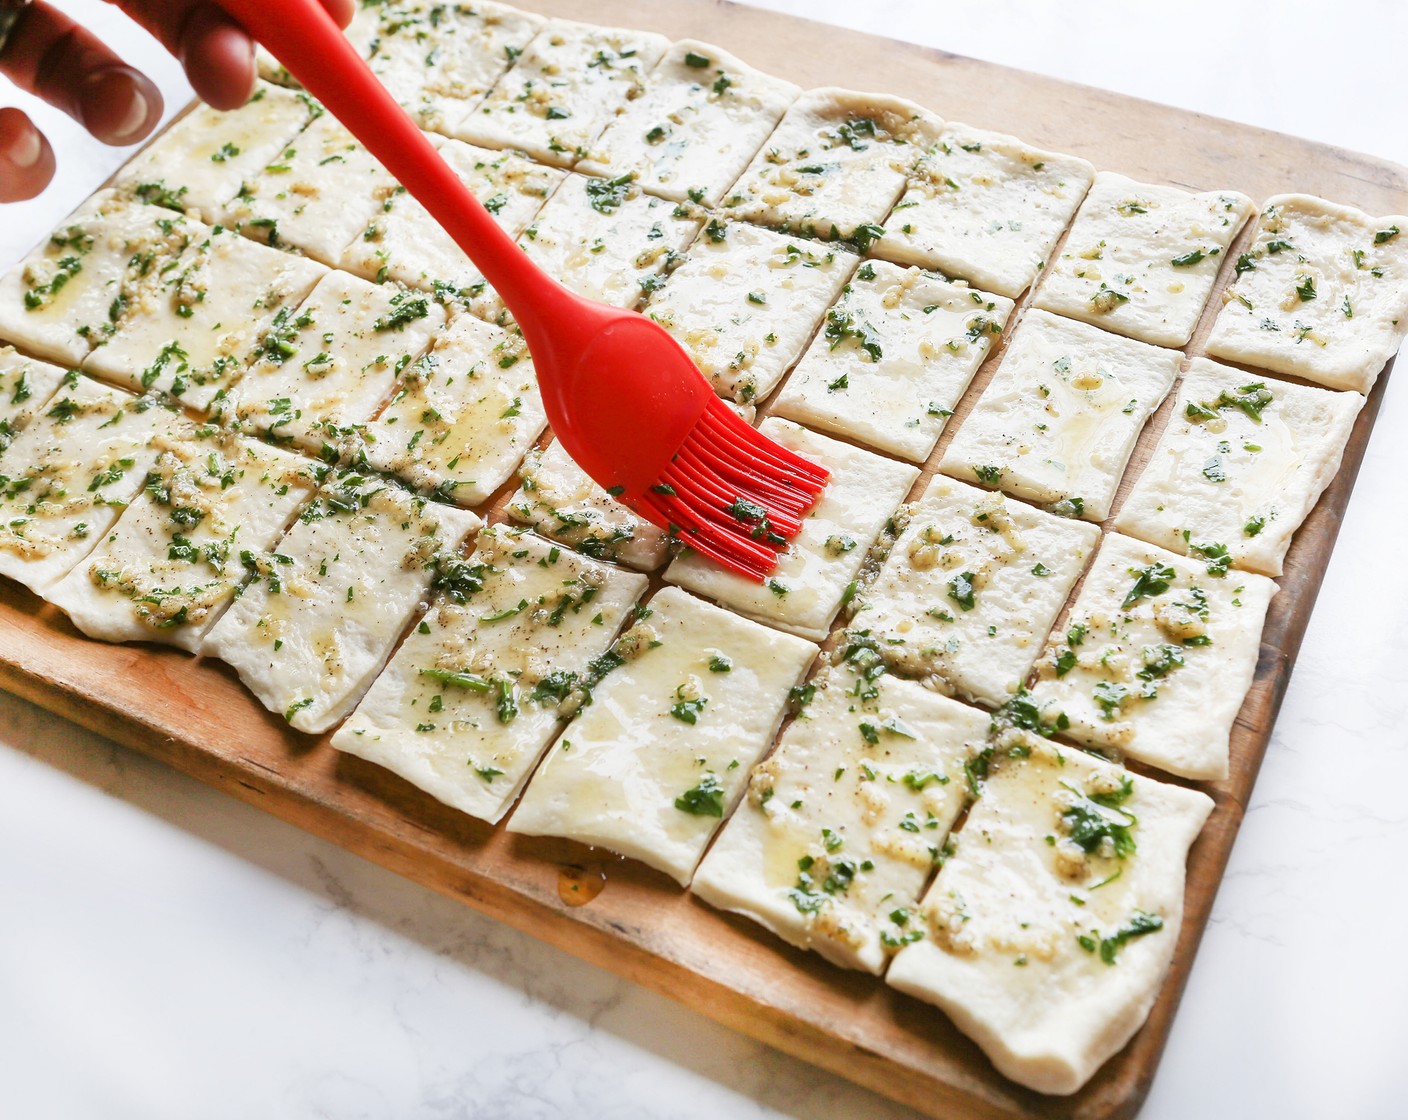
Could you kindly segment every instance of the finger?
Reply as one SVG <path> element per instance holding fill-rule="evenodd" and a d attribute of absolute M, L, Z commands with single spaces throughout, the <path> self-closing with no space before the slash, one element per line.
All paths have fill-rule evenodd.
<path fill-rule="evenodd" d="M 355 14 L 355 0 L 321 0 L 323 6 L 329 13 L 340 28 L 346 29 Z"/>
<path fill-rule="evenodd" d="M 119 7 L 155 37 L 171 53 L 179 57 L 185 28 L 195 11 L 200 8 L 215 9 L 219 6 L 203 0 L 106 0 Z M 319 0 L 340 28 L 347 28 L 355 14 L 357 0 Z"/>
<path fill-rule="evenodd" d="M 27 7 L 14 27 L 0 59 L 0 72 L 10 77 L 15 84 L 67 113 L 86 127 L 98 139 L 111 145 L 131 145 L 149 134 L 162 116 L 162 98 L 157 88 L 148 78 L 129 66 L 91 34 L 49 4 L 40 2 Z"/>
<path fill-rule="evenodd" d="M 253 93 L 256 76 L 254 44 L 247 34 L 222 11 L 208 4 L 199 4 L 192 9 L 181 33 L 176 55 L 180 60 L 197 95 L 214 108 L 224 110 L 237 108 L 245 104 Z"/>
<path fill-rule="evenodd" d="M 23 112 L 14 108 L 2 108 L 0 112 L 0 203 L 14 202 L 36 197 L 47 185 L 54 174 L 55 160 L 52 149 L 45 138 L 34 126 Z"/>
<path fill-rule="evenodd" d="M 252 41 L 233 19 L 214 4 L 190 0 L 108 0 L 119 5 L 181 61 L 196 92 L 204 101 L 218 109 L 232 109 L 244 104 L 252 93 L 256 74 Z M 355 12 L 355 0 L 320 0 L 340 27 L 347 27 Z"/>

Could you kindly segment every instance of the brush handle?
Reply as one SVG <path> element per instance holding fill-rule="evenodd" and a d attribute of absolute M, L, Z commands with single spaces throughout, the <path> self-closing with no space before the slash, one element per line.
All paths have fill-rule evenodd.
<path fill-rule="evenodd" d="M 318 0 L 216 0 L 217 4 L 272 54 L 429 212 L 477 266 L 520 322 L 535 318 L 544 284 L 553 283 L 535 266 L 454 173 L 427 138 L 391 96 Z"/>

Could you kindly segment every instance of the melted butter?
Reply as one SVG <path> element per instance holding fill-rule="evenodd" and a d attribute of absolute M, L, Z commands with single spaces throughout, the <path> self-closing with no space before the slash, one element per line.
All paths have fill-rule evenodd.
<path fill-rule="evenodd" d="M 592 862 L 581 865 L 565 865 L 559 869 L 558 880 L 558 896 L 566 905 L 576 907 L 587 905 L 597 897 L 606 886 L 607 879 L 604 868 L 599 863 Z"/>

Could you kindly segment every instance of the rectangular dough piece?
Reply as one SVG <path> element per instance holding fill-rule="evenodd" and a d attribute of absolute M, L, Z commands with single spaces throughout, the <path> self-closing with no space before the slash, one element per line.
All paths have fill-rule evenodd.
<path fill-rule="evenodd" d="M 683 262 L 651 297 L 644 311 L 678 339 L 722 396 L 742 404 L 762 402 L 800 354 L 854 268 L 856 257 L 843 249 L 825 247 L 739 222 L 727 223 L 713 218 L 687 251 Z"/>
<path fill-rule="evenodd" d="M 138 398 L 72 373 L 66 376 L 43 412 L 19 433 L 0 457 L 0 576 L 8 576 L 41 594 L 89 554 L 139 491 L 158 453 L 155 442 L 183 422 L 159 402 Z"/>
<path fill-rule="evenodd" d="M 1373 216 L 1308 195 L 1279 195 L 1268 199 L 1250 248 L 1237 260 L 1235 282 L 1226 290 L 1223 307 L 1213 325 L 1206 349 L 1211 355 L 1299 377 L 1332 388 L 1368 392 L 1385 364 L 1396 353 L 1408 328 L 1408 233 L 1408 215 Z"/>
<path fill-rule="evenodd" d="M 942 476 L 935 476 L 920 500 L 905 508 L 899 519 L 903 528 L 873 581 L 860 592 L 849 631 L 871 643 L 897 672 L 926 679 L 939 688 L 994 705 L 1005 703 L 1019 688 L 1040 653 L 1044 641 L 1095 548 L 1100 532 L 1093 526 L 1049 514 Z"/>
<path fill-rule="evenodd" d="M 1100 172 L 1081 206 L 1060 256 L 1049 264 L 1033 305 L 1147 342 L 1180 348 L 1189 341 L 1211 292 L 1227 249 L 1253 210 L 1250 199 L 1235 191 L 1191 193 L 1173 187 L 1140 183 L 1115 173 Z"/>
<path fill-rule="evenodd" d="M 1012 313 L 1013 301 L 952 283 L 934 275 L 884 262 L 866 261 L 857 271 L 777 396 L 775 413 L 922 464 L 929 456 L 947 420 Z"/>
<path fill-rule="evenodd" d="M 981 482 L 1061 513 L 1098 522 L 1105 520 L 1141 430 L 1175 383 L 1183 355 L 1034 309 L 1023 316 L 997 370 L 944 453 L 939 469 L 957 478 Z"/>
<path fill-rule="evenodd" d="M 730 216 L 825 240 L 852 239 L 863 252 L 885 232 L 880 226 L 905 188 L 909 174 L 937 145 L 943 121 L 923 108 L 904 99 L 827 87 L 804 92 L 791 106 L 768 141 L 724 199 Z"/>
<path fill-rule="evenodd" d="M 410 486 L 464 506 L 478 506 L 508 480 L 547 424 L 528 349 L 520 336 L 462 314 L 436 340 L 431 352 L 407 367 L 392 398 L 380 415 L 351 435 L 348 451 L 355 460 L 360 454 L 373 468 L 395 474 Z"/>
<path fill-rule="evenodd" d="M 246 364 L 280 309 L 298 305 L 328 271 L 325 266 L 254 243 L 218 226 L 142 286 L 126 303 L 112 335 L 84 359 L 84 372 L 138 391 L 156 389 L 175 395 L 188 407 L 205 412 L 219 407 L 218 398 L 238 381 Z"/>
<path fill-rule="evenodd" d="M 609 180 L 572 174 L 557 188 L 518 240 L 529 257 L 549 274 L 580 295 L 619 307 L 636 308 L 647 293 L 661 286 L 668 271 L 700 231 L 703 213 L 691 204 L 678 204 L 644 193 L 625 177 Z M 485 300 L 474 307 L 476 313 L 492 322 L 507 321 L 510 315 L 496 294 L 486 289 Z"/>
<path fill-rule="evenodd" d="M 521 485 L 506 507 L 511 517 L 531 525 L 537 532 L 597 559 L 614 561 L 642 571 L 651 571 L 661 566 L 666 558 L 666 539 L 664 531 L 613 499 L 573 461 L 556 439 L 541 451 L 530 451 L 519 470 Z"/>
<path fill-rule="evenodd" d="M 398 186 L 384 202 L 382 210 L 344 251 L 340 266 L 376 282 L 392 279 L 406 285 L 435 291 L 442 300 L 455 296 L 466 300 L 481 293 L 485 282 L 478 269 L 418 201 Z M 540 166 L 515 153 L 492 151 L 449 140 L 436 142 L 439 151 L 471 193 L 486 207 L 506 232 L 517 238 L 541 207 L 542 203 L 564 178 L 565 171 Z"/>
<path fill-rule="evenodd" d="M 508 827 L 510 832 L 564 837 L 641 860 L 687 886 L 707 843 L 743 796 L 750 769 L 771 746 L 792 689 L 801 680 L 818 652 L 817 646 L 743 619 L 668 587 L 654 597 L 640 619 L 613 647 L 620 663 L 592 692 L 592 703 L 579 712 L 533 778 Z"/>
<path fill-rule="evenodd" d="M 89 636 L 108 642 L 153 641 L 196 652 L 203 637 L 233 599 L 244 580 L 260 564 L 272 564 L 268 551 L 313 489 L 316 464 L 293 454 L 244 440 L 223 429 L 210 425 L 158 442 L 160 451 L 143 489 L 90 555 L 43 595 Z"/>
<path fill-rule="evenodd" d="M 233 393 L 241 428 L 273 442 L 289 442 L 314 452 L 336 447 L 348 430 L 369 420 L 390 394 L 401 371 L 422 352 L 445 324 L 445 311 L 427 295 L 392 285 L 378 286 L 338 270 L 326 273 L 303 304 L 279 309 L 252 364 Z"/>
<path fill-rule="evenodd" d="M 885 234 L 872 249 L 876 256 L 902 264 L 936 269 L 986 290 L 1016 298 L 1036 279 L 1094 179 L 1095 168 L 1083 159 L 1034 148 L 1015 138 L 951 122 L 942 130 L 936 150 L 912 173 L 908 188 L 885 222 Z"/>
<path fill-rule="evenodd" d="M 322 733 L 344 718 L 376 676 L 430 588 L 457 568 L 459 542 L 483 523 L 473 513 L 423 500 L 382 479 L 346 471 L 327 480 L 271 554 L 257 558 L 253 580 L 203 639 L 200 653 L 225 660 L 266 708 L 281 715 L 299 732 Z"/>
<path fill-rule="evenodd" d="M 558 734 L 580 680 L 590 675 L 595 659 L 603 655 L 647 584 L 643 576 L 615 569 L 558 547 L 528 532 L 497 526 L 483 530 L 458 582 L 442 593 L 332 741 L 336 748 L 390 769 L 444 803 L 477 818 L 496 823 L 507 811 L 544 749 Z"/>
<path fill-rule="evenodd" d="M 109 190 L 95 194 L 28 256 L 0 277 L 0 335 L 42 358 L 67 367 L 77 367 L 92 348 L 110 335 L 127 304 L 141 287 L 159 282 L 162 268 L 184 248 L 191 238 L 200 239 L 208 233 L 207 226 L 166 210 L 130 202 Z"/>
<path fill-rule="evenodd" d="M 276 247 L 293 247 L 326 264 L 336 265 L 353 239 L 361 233 L 398 187 L 395 180 L 333 116 L 324 113 L 274 156 L 267 166 L 246 176 L 239 191 L 220 210 L 220 221 L 255 240 Z"/>
<path fill-rule="evenodd" d="M 1114 526 L 1123 532 L 1174 551 L 1204 558 L 1212 569 L 1231 565 L 1273 576 L 1279 575 L 1291 539 L 1338 470 L 1342 454 L 1364 399 L 1356 393 L 1328 391 L 1264 378 L 1202 358 L 1194 358 L 1180 386 L 1178 403 L 1144 470 L 1124 502 Z"/>
<path fill-rule="evenodd" d="M 1125 755 L 1185 778 L 1214 781 L 1228 776 L 1231 728 L 1254 677 L 1266 611 L 1277 585 L 1264 576 L 1240 572 L 1211 573 L 1200 563 L 1113 532 L 1106 536 L 1066 620 L 1066 633 L 1051 635 L 1031 693 L 1044 721 L 1086 747 L 1121 750 Z"/>
<path fill-rule="evenodd" d="M 260 82 L 249 102 L 239 109 L 223 112 L 202 104 L 178 121 L 124 166 L 114 183 L 118 190 L 142 201 L 181 211 L 192 211 L 206 222 L 215 222 L 223 209 L 240 191 L 243 183 L 255 178 L 311 121 L 325 112 L 308 95 Z"/>
<path fill-rule="evenodd" d="M 757 70 L 716 46 L 689 39 L 674 43 L 646 77 L 640 95 L 626 103 L 577 169 L 608 178 L 629 174 L 647 191 L 675 201 L 689 200 L 714 207 L 763 144 L 800 91 L 800 87 Z"/>
<path fill-rule="evenodd" d="M 380 13 L 387 8 L 385 0 L 358 0 L 351 23 L 343 32 L 363 60 L 371 58 L 380 23 Z M 277 85 L 294 89 L 302 88 L 283 65 L 263 45 L 256 45 L 256 61 L 259 78 Z"/>
<path fill-rule="evenodd" d="M 0 453 L 4 452 L 18 433 L 24 429 L 36 415 L 45 411 L 45 406 L 69 373 L 60 367 L 28 357 L 7 346 L 0 345 Z"/>
<path fill-rule="evenodd" d="M 691 890 L 709 904 L 750 917 L 793 945 L 814 950 L 838 966 L 880 974 L 896 949 L 923 934 L 916 904 L 933 869 L 942 862 L 947 834 L 966 803 L 967 768 L 985 747 L 989 714 L 949 699 L 918 684 L 886 675 L 873 651 L 862 647 L 850 660 L 814 679 L 815 693 L 784 733 L 777 749 L 751 772 L 746 796 L 698 869 Z"/>
<path fill-rule="evenodd" d="M 642 93 L 644 76 L 653 68 L 670 43 L 664 36 L 644 31 L 598 26 L 565 20 L 549 20 L 477 108 L 467 115 L 453 133 L 459 138 L 485 147 L 518 149 L 544 163 L 569 168 L 587 154 L 588 147 L 626 103 Z"/>
<path fill-rule="evenodd" d="M 1132 1037 L 1148 1016 L 1171 964 L 1182 926 L 1187 854 L 1215 804 L 1204 793 L 1148 779 L 1028 734 L 1024 741 L 1009 743 L 1019 757 L 1000 752 L 962 829 L 952 838 L 955 848 L 925 896 L 914 924 L 927 935 L 900 950 L 886 977 L 890 986 L 937 1005 L 980 1046 L 1003 1075 L 1042 1094 L 1073 1094 Z"/>
<path fill-rule="evenodd" d="M 666 571 L 665 579 L 739 612 L 811 640 L 824 640 L 838 611 L 852 595 L 867 554 L 917 478 L 918 469 L 817 434 L 783 419 L 767 418 L 759 429 L 786 447 L 827 467 L 831 478 L 817 503 L 803 519 L 801 530 L 780 557 L 774 574 L 761 584 L 742 577 L 691 551 L 678 556 Z"/>
<path fill-rule="evenodd" d="M 370 67 L 421 128 L 449 134 L 453 132 L 528 45 L 545 21 L 542 17 L 487 0 L 452 5 L 435 0 L 408 0 L 383 8 Z"/>

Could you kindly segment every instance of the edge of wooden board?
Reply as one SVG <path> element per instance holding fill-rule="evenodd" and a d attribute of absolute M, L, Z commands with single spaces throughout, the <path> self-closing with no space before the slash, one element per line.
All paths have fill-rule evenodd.
<path fill-rule="evenodd" d="M 385 771 L 334 751 L 326 742 L 296 735 L 249 696 L 225 667 L 159 647 L 100 645 L 81 636 L 55 609 L 13 585 L 0 586 L 0 686 L 571 953 L 657 991 L 735 1029 L 935 1117 L 1132 1117 L 1148 1091 L 1280 705 L 1387 380 L 1386 369 L 1358 418 L 1340 471 L 1297 536 L 1269 614 L 1255 680 L 1233 732 L 1233 772 L 1226 782 L 1203 784 L 1218 805 L 1189 857 L 1188 901 L 1173 966 L 1147 1023 L 1080 1093 L 1065 1099 L 1034 1094 L 1004 1079 L 939 1011 L 786 945 L 742 919 L 714 911 L 651 870 L 565 842 L 514 837 L 453 812 Z M 1408 169 L 1335 148 L 904 43 L 716 0 L 529 0 L 523 7 L 595 22 L 628 24 L 716 42 L 758 66 L 808 86 L 855 73 L 877 78 L 852 84 L 909 97 L 948 117 L 1009 131 L 1129 174 L 1197 189 L 1233 186 L 1260 197 L 1293 187 L 1380 212 L 1401 210 L 1408 195 Z M 609 864 L 608 886 L 596 903 L 574 910 L 557 898 L 557 870 L 586 861 Z M 1230 183 L 1178 172 L 1195 150 L 1201 167 L 1227 165 Z"/>

